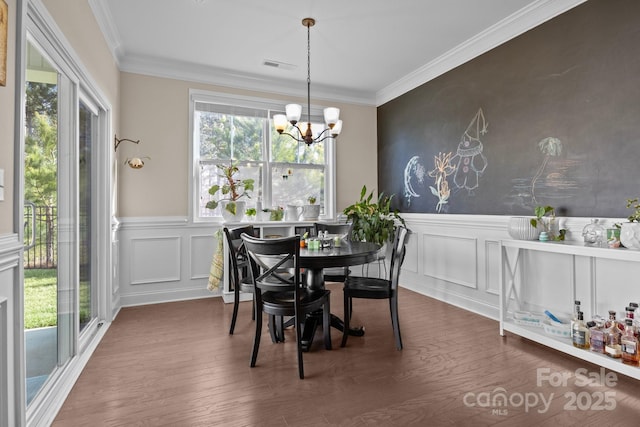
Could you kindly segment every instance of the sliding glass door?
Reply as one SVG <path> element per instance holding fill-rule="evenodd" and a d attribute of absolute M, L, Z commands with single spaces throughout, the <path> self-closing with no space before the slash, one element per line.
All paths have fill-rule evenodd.
<path fill-rule="evenodd" d="M 30 403 L 77 353 L 83 336 L 96 328 L 98 295 L 95 276 L 95 228 L 94 213 L 97 205 L 93 198 L 95 160 L 93 155 L 98 133 L 99 111 L 63 68 L 54 63 L 34 41 L 29 41 L 27 46 L 24 173 L 25 215 L 24 297 L 26 374 L 26 402 Z"/>
<path fill-rule="evenodd" d="M 59 270 L 60 262 L 65 263 L 66 254 L 60 251 L 61 232 L 66 235 L 69 230 L 61 230 L 61 226 L 68 227 L 68 218 L 61 218 L 59 206 L 60 174 L 60 148 L 59 121 L 61 75 L 48 58 L 33 44 L 29 42 L 27 49 L 25 124 L 24 178 L 26 243 L 24 259 L 24 312 L 26 359 L 26 376 L 27 404 L 32 400 L 57 367 L 65 362 L 67 355 L 71 353 L 69 334 L 63 327 L 67 323 L 64 312 L 73 305 L 64 300 L 70 296 L 64 289 L 70 284 L 69 274 L 69 269 Z"/>

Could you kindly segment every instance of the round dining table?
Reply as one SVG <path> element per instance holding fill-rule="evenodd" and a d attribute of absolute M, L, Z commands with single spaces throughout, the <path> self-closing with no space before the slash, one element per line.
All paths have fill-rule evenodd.
<path fill-rule="evenodd" d="M 329 247 L 318 249 L 300 248 L 300 267 L 305 270 L 306 286 L 311 289 L 325 289 L 323 269 L 327 268 L 355 266 L 369 263 L 377 259 L 377 254 L 382 246 L 369 242 L 341 241 L 340 245 L 336 246 L 332 243 Z M 306 319 L 301 342 L 304 350 L 308 350 L 311 345 L 315 331 L 321 317 L 321 312 L 320 317 L 313 315 Z M 331 326 L 343 332 L 345 326 L 341 318 L 331 314 Z M 350 335 L 362 336 L 365 331 L 361 328 L 349 330 Z"/>

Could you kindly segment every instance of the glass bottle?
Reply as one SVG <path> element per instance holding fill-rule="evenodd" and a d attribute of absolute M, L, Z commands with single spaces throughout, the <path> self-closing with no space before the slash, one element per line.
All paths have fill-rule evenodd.
<path fill-rule="evenodd" d="M 590 224 L 586 225 L 583 229 L 582 235 L 584 240 L 585 245 L 592 246 L 603 246 L 606 241 L 606 236 L 604 227 L 599 224 L 599 219 L 591 219 Z"/>
<path fill-rule="evenodd" d="M 574 323 L 572 331 L 572 338 L 574 347 L 584 349 L 588 349 L 590 340 L 589 335 L 589 331 L 584 322 L 583 313 L 581 310 L 578 314 L 578 320 Z"/>
<path fill-rule="evenodd" d="M 638 303 L 632 302 L 630 302 L 628 306 L 634 308 L 634 319 L 633 324 L 637 339 L 639 337 L 640 333 L 640 314 L 638 318 L 635 317 L 635 313 L 640 313 L 638 309 L 639 307 Z"/>
<path fill-rule="evenodd" d="M 633 307 L 631 304 L 625 308 L 625 317 L 624 321 L 626 324 L 626 319 L 631 319 L 632 323 L 632 327 L 634 332 L 634 334 L 637 338 L 638 332 L 635 325 L 634 321 L 635 315 L 635 309 L 637 308 Z"/>
<path fill-rule="evenodd" d="M 595 326 L 591 327 L 589 331 L 590 333 L 590 349 L 595 352 L 600 353 L 605 353 L 605 347 L 606 341 L 604 323 L 605 323 L 603 318 L 599 316 L 595 316 L 594 319 Z"/>
<path fill-rule="evenodd" d="M 638 351 L 638 339 L 634 336 L 633 325 L 633 320 L 626 318 L 625 321 L 625 330 L 621 338 L 622 356 L 622 362 L 631 365 L 638 366 L 640 361 L 640 355 Z"/>
<path fill-rule="evenodd" d="M 574 324 L 577 322 L 578 318 L 578 314 L 580 311 L 581 302 L 579 300 L 575 300 L 574 303 L 574 308 L 572 318 L 570 323 L 571 331 L 573 331 Z"/>
<path fill-rule="evenodd" d="M 605 354 L 610 357 L 615 358 L 620 358 L 622 354 L 621 345 L 620 341 L 622 332 L 619 328 L 616 319 L 616 314 L 615 310 L 609 310 L 609 319 L 608 326 L 605 331 Z"/>

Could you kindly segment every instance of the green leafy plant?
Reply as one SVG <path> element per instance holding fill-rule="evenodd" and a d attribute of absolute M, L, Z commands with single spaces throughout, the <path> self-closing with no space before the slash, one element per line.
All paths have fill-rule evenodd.
<path fill-rule="evenodd" d="M 539 224 L 545 232 L 549 233 L 549 238 L 553 240 L 561 241 L 565 240 L 566 233 L 566 229 L 558 229 L 558 236 L 553 232 L 552 225 L 555 221 L 555 208 L 551 206 L 535 206 L 534 213 L 536 217 L 531 219 L 530 223 L 532 227 L 537 228 Z"/>
<path fill-rule="evenodd" d="M 247 210 L 246 208 L 245 214 L 250 217 L 256 216 L 257 214 L 257 212 L 255 208 L 248 208 Z"/>
<path fill-rule="evenodd" d="M 250 198 L 249 192 L 253 191 L 254 187 L 254 179 L 238 179 L 234 176 L 239 172 L 239 168 L 231 161 L 229 165 L 215 165 L 222 172 L 218 175 L 227 181 L 221 186 L 216 184 L 209 188 L 208 193 L 214 196 L 220 191 L 222 196 L 215 200 L 211 200 L 206 204 L 206 208 L 211 209 L 216 209 L 221 201 L 226 200 L 230 202 L 226 204 L 225 209 L 232 214 L 236 216 L 236 201 L 244 197 Z"/>
<path fill-rule="evenodd" d="M 640 205 L 638 197 L 633 199 L 627 199 L 627 202 L 626 207 L 634 210 L 632 214 L 627 217 L 630 223 L 631 222 L 640 222 Z"/>
<path fill-rule="evenodd" d="M 395 229 L 398 225 L 405 225 L 404 219 L 399 215 L 397 211 L 391 211 L 391 203 L 393 196 L 386 197 L 383 192 L 378 196 L 377 200 L 373 199 L 373 191 L 367 196 L 367 189 L 364 185 L 360 194 L 360 199 L 355 203 L 345 208 L 343 212 L 353 224 L 352 231 L 352 236 L 353 240 L 372 242 L 382 245 L 393 237 Z"/>
<path fill-rule="evenodd" d="M 315 205 L 317 198 L 316 200 L 316 196 L 309 196 L 307 200 L 308 200 L 309 204 L 313 205 L 314 203 Z"/>
<path fill-rule="evenodd" d="M 270 214 L 270 221 L 280 221 L 283 219 L 284 215 L 284 208 L 279 206 L 269 210 Z"/>

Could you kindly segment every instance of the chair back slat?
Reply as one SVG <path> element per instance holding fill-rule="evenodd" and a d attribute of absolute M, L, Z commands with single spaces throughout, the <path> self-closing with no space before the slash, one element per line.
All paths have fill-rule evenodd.
<path fill-rule="evenodd" d="M 244 244 L 241 237 L 242 234 L 246 234 L 254 236 L 257 230 L 251 225 L 230 229 L 224 226 L 223 230 L 227 244 L 229 256 L 229 258 L 231 265 L 229 277 L 234 286 L 239 286 L 239 282 L 241 278 L 239 274 L 239 262 L 248 259 L 244 248 Z"/>
<path fill-rule="evenodd" d="M 406 227 L 400 226 L 396 228 L 394 236 L 393 248 L 391 258 L 390 274 L 391 288 L 396 290 L 398 286 L 400 272 L 406 253 L 406 244 L 408 236 L 408 231 Z"/>
<path fill-rule="evenodd" d="M 257 268 L 252 268 L 251 271 L 260 271 L 259 275 L 254 273 L 254 285 L 262 291 L 285 291 L 296 290 L 296 295 L 300 284 L 300 271 L 299 260 L 300 236 L 295 236 L 282 238 L 268 239 L 262 239 L 243 234 L 242 237 L 248 255 Z"/>
<path fill-rule="evenodd" d="M 350 241 L 353 225 L 353 223 L 315 223 L 315 227 L 318 233 L 321 231 L 327 231 L 328 234 L 346 234 L 346 239 Z"/>

